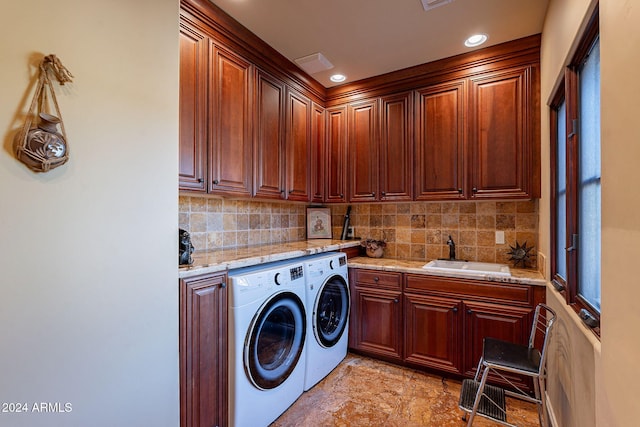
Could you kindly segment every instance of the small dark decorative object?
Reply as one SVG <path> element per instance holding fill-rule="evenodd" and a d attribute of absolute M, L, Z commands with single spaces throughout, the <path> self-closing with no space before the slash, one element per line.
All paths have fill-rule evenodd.
<path fill-rule="evenodd" d="M 510 246 L 511 250 L 506 253 L 511 256 L 510 261 L 514 261 L 513 267 L 517 267 L 520 263 L 524 269 L 525 267 L 526 269 L 530 256 L 529 252 L 535 247 L 527 247 L 527 243 L 526 240 L 522 246 L 516 241 L 516 247 Z"/>
<path fill-rule="evenodd" d="M 361 246 L 365 247 L 367 256 L 375 258 L 382 258 L 386 244 L 383 240 L 367 239 L 362 241 L 361 242 Z"/>
<path fill-rule="evenodd" d="M 183 229 L 179 229 L 179 265 L 190 265 L 193 263 L 193 259 L 191 255 L 194 250 L 194 248 L 191 242 L 190 235 L 187 231 Z"/>

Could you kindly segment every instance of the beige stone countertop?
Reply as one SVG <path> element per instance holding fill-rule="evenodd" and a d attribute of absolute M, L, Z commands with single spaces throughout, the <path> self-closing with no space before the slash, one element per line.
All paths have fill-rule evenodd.
<path fill-rule="evenodd" d="M 349 267 L 364 268 L 385 271 L 390 271 L 419 274 L 424 274 L 444 277 L 461 278 L 481 280 L 496 282 L 533 285 L 546 286 L 546 281 L 540 272 L 536 270 L 514 268 L 510 267 L 511 277 L 494 276 L 489 273 L 485 275 L 468 275 L 458 272 L 428 272 L 422 268 L 428 261 L 414 261 L 394 259 L 361 257 L 356 257 L 348 260 Z"/>
<path fill-rule="evenodd" d="M 193 252 L 192 256 L 194 260 L 192 266 L 179 267 L 179 278 L 184 278 L 238 268 L 251 266 L 263 263 L 284 260 L 318 253 L 338 250 L 361 245 L 359 240 L 312 239 L 308 240 L 237 248 L 221 249 L 214 251 Z"/>

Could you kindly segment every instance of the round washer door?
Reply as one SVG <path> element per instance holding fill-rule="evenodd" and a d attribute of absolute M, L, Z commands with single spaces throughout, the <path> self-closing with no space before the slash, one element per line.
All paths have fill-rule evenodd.
<path fill-rule="evenodd" d="M 264 390 L 276 388 L 290 376 L 299 361 L 303 349 L 306 331 L 305 313 L 303 304 L 299 297 L 289 292 L 283 292 L 276 295 L 269 300 L 258 310 L 250 326 L 245 343 L 244 354 L 245 370 L 251 382 L 258 388 Z"/>
<path fill-rule="evenodd" d="M 335 275 L 328 279 L 324 284 L 319 292 L 314 306 L 313 323 L 313 327 L 316 338 L 320 345 L 326 348 L 334 346 L 341 338 L 347 326 L 350 304 L 349 288 L 346 282 L 342 276 Z"/>

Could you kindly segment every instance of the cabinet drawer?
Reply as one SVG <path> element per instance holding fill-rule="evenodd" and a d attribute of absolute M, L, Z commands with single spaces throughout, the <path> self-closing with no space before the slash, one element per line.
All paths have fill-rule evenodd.
<path fill-rule="evenodd" d="M 401 289 L 402 274 L 400 273 L 377 271 L 378 270 L 368 270 L 354 269 L 352 272 L 352 277 L 354 277 L 356 284 L 363 284 L 394 289 Z"/>
<path fill-rule="evenodd" d="M 447 297 L 458 297 L 462 299 L 472 299 L 491 302 L 505 302 L 511 304 L 526 306 L 533 306 L 534 302 L 532 286 L 481 281 L 451 278 L 446 278 L 423 275 L 415 275 L 407 274 L 405 280 L 405 290 Z"/>

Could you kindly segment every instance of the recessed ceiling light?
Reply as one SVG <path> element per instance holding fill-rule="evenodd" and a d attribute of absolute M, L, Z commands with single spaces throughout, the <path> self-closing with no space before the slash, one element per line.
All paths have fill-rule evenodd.
<path fill-rule="evenodd" d="M 488 38 L 489 37 L 485 34 L 475 34 L 466 39 L 464 43 L 466 47 L 475 47 L 480 45 L 486 42 Z"/>
<path fill-rule="evenodd" d="M 346 76 L 345 76 L 341 74 L 335 74 L 329 77 L 332 82 L 342 82 L 346 80 Z"/>

